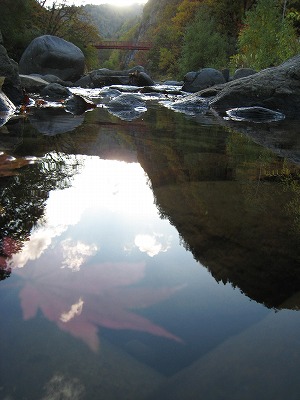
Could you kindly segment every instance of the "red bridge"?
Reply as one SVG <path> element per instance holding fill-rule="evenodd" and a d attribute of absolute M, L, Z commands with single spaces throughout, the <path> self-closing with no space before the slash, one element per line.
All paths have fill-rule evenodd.
<path fill-rule="evenodd" d="M 152 46 L 153 45 L 149 42 L 136 42 L 116 41 L 104 41 L 102 42 L 93 46 L 97 48 L 98 49 L 111 49 L 130 50 L 150 50 Z"/>

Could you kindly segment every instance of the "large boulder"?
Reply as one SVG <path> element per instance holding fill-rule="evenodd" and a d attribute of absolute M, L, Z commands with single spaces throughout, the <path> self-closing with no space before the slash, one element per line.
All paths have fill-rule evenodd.
<path fill-rule="evenodd" d="M 221 114 L 232 108 L 258 106 L 281 112 L 290 118 L 299 117 L 300 107 L 300 54 L 275 67 L 268 68 L 246 77 L 242 78 L 223 84 L 214 86 L 214 88 L 201 90 L 196 95 L 200 97 L 210 97 L 209 102 L 210 106 L 220 112 Z"/>
<path fill-rule="evenodd" d="M 84 73 L 85 59 L 81 50 L 73 44 L 65 40 L 55 36 L 49 35 L 44 35 L 33 40 L 26 49 L 21 58 L 19 65 L 20 73 L 25 75 L 36 74 L 44 75 L 49 74 L 54 75 L 65 81 L 69 81 L 74 82 L 80 78 Z"/>
<path fill-rule="evenodd" d="M 154 84 L 153 80 L 144 72 L 144 68 L 141 66 L 136 66 L 131 69 L 127 70 L 112 70 L 105 68 L 94 70 L 90 72 L 85 76 L 82 77 L 74 83 L 74 86 L 82 87 L 87 88 L 101 88 L 105 86 L 118 85 L 123 85 L 136 84 L 139 86 L 150 85 Z M 133 83 L 132 80 L 132 75 L 139 76 L 139 85 L 137 82 Z"/>
<path fill-rule="evenodd" d="M 204 68 L 197 72 L 190 72 L 185 75 L 184 80 L 184 84 L 182 88 L 183 91 L 188 92 L 194 93 L 206 88 L 219 84 L 225 83 L 226 81 L 223 74 L 219 71 L 213 68 Z"/>
<path fill-rule="evenodd" d="M 7 52 L 4 46 L 0 44 L 0 76 L 4 77 L 4 80 L 2 86 L 3 91 L 15 105 L 19 105 L 21 103 L 23 96 L 18 70 L 18 64 L 8 56 Z M 1 43 L 2 39 L 2 35 L 0 38 L 0 43 Z"/>

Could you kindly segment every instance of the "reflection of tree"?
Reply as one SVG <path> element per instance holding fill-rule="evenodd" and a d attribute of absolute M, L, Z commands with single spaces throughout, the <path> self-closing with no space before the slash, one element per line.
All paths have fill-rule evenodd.
<path fill-rule="evenodd" d="M 49 153 L 40 161 L 22 168 L 17 175 L 1 177 L 0 182 L 0 256 L 2 260 L 0 268 L 4 277 L 7 277 L 6 262 L 2 262 L 13 253 L 12 249 L 8 250 L 8 239 L 20 250 L 23 242 L 27 240 L 32 229 L 43 215 L 45 203 L 51 190 L 58 189 L 63 189 L 69 187 L 73 176 L 78 172 L 81 166 L 81 161 L 76 157 L 58 153 Z"/>
<path fill-rule="evenodd" d="M 175 126 L 171 124 L 164 132 L 160 130 L 155 131 L 159 138 L 149 133 L 140 145 L 137 138 L 138 157 L 149 177 L 159 211 L 162 217 L 167 218 L 179 231 L 183 245 L 190 250 L 196 259 L 206 266 L 217 281 L 229 282 L 240 289 L 251 298 L 270 307 L 280 307 L 287 299 L 299 290 L 300 279 L 299 268 L 299 235 L 295 235 L 291 230 L 299 215 L 299 167 L 284 161 L 269 150 L 258 145 L 244 136 L 212 126 L 196 126 L 185 119 L 184 128 L 177 120 Z"/>

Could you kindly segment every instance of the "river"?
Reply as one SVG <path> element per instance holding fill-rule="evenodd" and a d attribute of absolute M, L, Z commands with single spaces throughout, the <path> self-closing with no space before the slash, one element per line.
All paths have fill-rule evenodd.
<path fill-rule="evenodd" d="M 0 344 L 0 400 L 169 400 L 261 400 L 298 399 L 300 390 L 298 373 L 300 365 L 300 212 L 299 125 L 296 120 L 261 124 L 222 121 L 211 112 L 204 115 L 185 115 L 163 106 L 157 98 L 149 96 L 146 109 L 134 118 L 121 119 L 107 110 L 98 99 L 98 108 L 78 116 L 56 109 L 31 110 L 25 117 L 13 119 L 0 128 L 0 212 L 1 224 L 0 293 L 1 315 Z"/>

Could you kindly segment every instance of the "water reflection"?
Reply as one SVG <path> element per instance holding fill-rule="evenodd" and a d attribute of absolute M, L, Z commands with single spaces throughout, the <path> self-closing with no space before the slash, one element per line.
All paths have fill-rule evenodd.
<path fill-rule="evenodd" d="M 1 183 L 1 267 L 13 272 L 0 285 L 3 324 L 0 332 L 1 354 L 0 388 L 6 397 L 39 400 L 67 390 L 82 399 L 151 398 L 155 399 L 182 398 L 193 400 L 201 396 L 214 399 L 282 399 L 289 393 L 298 395 L 298 352 L 299 313 L 299 292 L 299 167 L 256 144 L 246 136 L 224 127 L 179 114 L 153 105 L 139 121 L 121 121 L 100 107 L 85 116 L 83 124 L 70 132 L 54 136 L 41 135 L 27 120 L 7 127 L 7 155 L 16 158 L 9 169 L 3 161 Z M 27 155 L 36 156 L 35 164 L 25 159 Z M 13 129 L 20 141 L 14 141 Z"/>
<path fill-rule="evenodd" d="M 138 164 L 128 164 L 83 157 L 80 162 L 77 155 L 76 159 L 81 165 L 85 164 L 80 175 L 74 177 L 72 187 L 57 191 L 52 191 L 45 205 L 44 216 L 37 224 L 20 251 L 10 256 L 9 265 L 17 276 L 22 279 L 20 297 L 24 320 L 33 318 L 40 309 L 44 316 L 62 329 L 81 339 L 95 351 L 99 349 L 98 326 L 114 329 L 129 329 L 145 332 L 177 341 L 182 341 L 179 337 L 130 310 L 148 307 L 168 298 L 179 290 L 182 286 L 164 287 L 130 287 L 145 278 L 146 266 L 145 261 L 134 262 L 130 257 L 126 263 L 122 252 L 128 255 L 136 248 L 152 257 L 168 250 L 171 245 L 171 239 L 168 234 L 167 245 L 163 245 L 165 233 L 160 231 L 160 220 L 154 209 L 146 205 L 153 200 L 150 188 L 144 185 L 144 173 Z M 116 229 L 122 229 L 124 222 L 114 225 L 119 218 L 127 221 L 133 231 L 131 238 L 126 236 L 126 242 L 121 242 Z M 141 221 L 144 227 L 149 223 L 149 233 L 139 232 Z M 113 243 L 106 243 L 101 236 L 103 229 Z M 115 249 L 115 254 L 103 256 L 110 248 Z M 72 165 L 73 160 L 67 157 Z"/>

